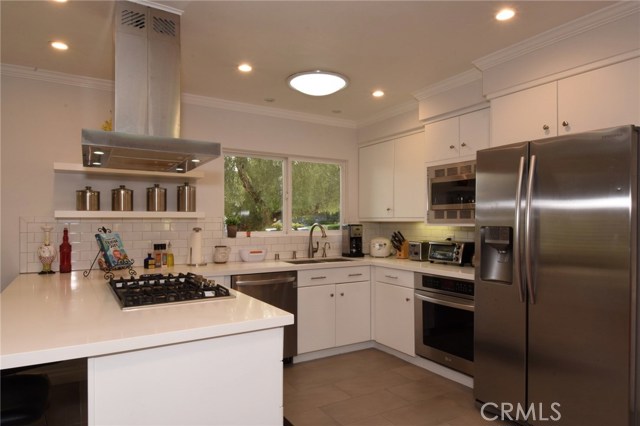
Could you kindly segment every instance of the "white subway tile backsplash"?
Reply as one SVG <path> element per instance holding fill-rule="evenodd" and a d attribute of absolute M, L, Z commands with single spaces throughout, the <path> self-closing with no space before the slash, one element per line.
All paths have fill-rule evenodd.
<path fill-rule="evenodd" d="M 95 258 L 98 249 L 94 237 L 100 227 L 105 227 L 119 233 L 131 258 L 135 259 L 135 265 L 140 268 L 147 253 L 152 251 L 154 243 L 171 242 L 176 264 L 187 264 L 189 255 L 189 241 L 194 227 L 202 228 L 203 256 L 208 263 L 212 262 L 214 245 L 226 245 L 231 247 L 230 261 L 240 261 L 239 252 L 241 248 L 256 247 L 267 248 L 267 259 L 272 260 L 277 252 L 282 260 L 291 259 L 295 250 L 298 258 L 307 258 L 308 234 L 303 232 L 292 235 L 274 234 L 268 235 L 260 234 L 249 237 L 243 232 L 239 232 L 237 238 L 227 238 L 222 218 L 214 217 L 207 217 L 195 220 L 191 219 L 134 219 L 116 220 L 110 219 L 106 222 L 92 219 L 57 220 L 50 218 L 21 217 L 20 222 L 20 272 L 39 272 L 42 268 L 37 257 L 37 250 L 44 238 L 43 225 L 48 224 L 56 227 L 51 236 L 51 243 L 57 247 L 62 241 L 63 229 L 67 225 L 72 246 L 72 268 L 76 270 L 88 269 Z M 460 240 L 474 240 L 474 228 L 464 227 L 427 226 L 422 223 L 365 223 L 363 247 L 367 253 L 371 238 L 379 236 L 390 237 L 392 232 L 400 230 L 408 240 L 440 240 L 449 237 Z M 326 252 L 329 257 L 341 256 L 342 245 L 341 235 L 330 234 L 328 238 L 320 240 L 320 233 L 314 233 L 314 241 L 320 241 L 320 249 L 315 256 L 321 256 L 323 244 L 328 241 Z M 53 264 L 53 270 L 58 270 L 58 259 Z"/>

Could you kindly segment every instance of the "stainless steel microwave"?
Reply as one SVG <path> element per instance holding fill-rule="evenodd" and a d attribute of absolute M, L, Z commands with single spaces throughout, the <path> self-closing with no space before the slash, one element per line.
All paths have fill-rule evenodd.
<path fill-rule="evenodd" d="M 427 223 L 434 224 L 473 224 L 475 220 L 476 161 L 472 160 L 464 162 L 427 167 L 428 189 L 428 200 Z"/>

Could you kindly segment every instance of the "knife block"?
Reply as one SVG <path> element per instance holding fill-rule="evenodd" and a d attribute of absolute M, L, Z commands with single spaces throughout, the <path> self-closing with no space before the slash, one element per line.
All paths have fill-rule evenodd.
<path fill-rule="evenodd" d="M 401 249 L 401 250 L 396 252 L 396 258 L 401 259 L 408 259 L 409 255 L 409 242 L 405 240 L 402 244 Z"/>

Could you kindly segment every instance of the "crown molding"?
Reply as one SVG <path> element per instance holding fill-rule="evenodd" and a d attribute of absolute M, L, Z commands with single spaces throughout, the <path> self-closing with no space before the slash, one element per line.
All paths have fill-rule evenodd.
<path fill-rule="evenodd" d="M 534 36 L 528 39 L 478 59 L 472 62 L 476 67 L 482 71 L 525 55 L 544 47 L 575 36 L 601 26 L 621 19 L 636 13 L 640 12 L 640 2 L 636 1 L 622 1 L 615 4 Z"/>
<path fill-rule="evenodd" d="M 435 95 L 446 92 L 450 90 L 482 79 L 482 73 L 477 69 L 473 68 L 466 71 L 446 79 L 422 89 L 412 93 L 413 96 L 419 101 L 427 99 Z"/>
<path fill-rule="evenodd" d="M 88 77 L 80 76 L 35 68 L 4 63 L 0 65 L 0 74 L 8 76 L 29 79 L 54 83 L 72 86 L 114 92 L 114 81 Z"/>
<path fill-rule="evenodd" d="M 255 105 L 233 101 L 184 93 L 181 98 L 183 102 L 188 104 L 253 114 L 300 121 L 337 127 L 351 128 L 356 129 L 356 122 L 351 120 L 339 119 L 313 114 L 304 113 L 270 107 Z"/>
<path fill-rule="evenodd" d="M 165 11 L 174 14 L 181 16 L 184 12 L 184 10 L 176 8 L 166 5 L 153 1 L 145 0 L 128 0 L 128 1 L 152 8 Z"/>
<path fill-rule="evenodd" d="M 260 106 L 189 94 L 182 94 L 181 98 L 184 103 L 248 113 L 325 125 L 356 129 L 356 122 L 351 120 L 339 119 L 312 114 L 290 111 L 276 108 Z M 69 74 L 23 66 L 3 63 L 0 67 L 0 74 L 8 76 L 21 78 L 105 91 L 114 92 L 115 86 L 113 81 Z"/>
<path fill-rule="evenodd" d="M 364 127 L 407 112 L 416 111 L 417 116 L 418 105 L 417 101 L 411 100 L 406 102 L 389 108 L 384 110 L 383 111 L 365 119 L 356 122 L 356 128 Z"/>

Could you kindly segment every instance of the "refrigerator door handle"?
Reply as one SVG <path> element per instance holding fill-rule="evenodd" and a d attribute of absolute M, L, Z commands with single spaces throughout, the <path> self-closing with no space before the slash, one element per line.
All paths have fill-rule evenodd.
<path fill-rule="evenodd" d="M 515 275 L 519 291 L 520 302 L 525 303 L 525 281 L 522 276 L 521 257 L 521 212 L 522 192 L 522 188 L 524 177 L 524 168 L 525 160 L 524 156 L 521 156 L 519 166 L 516 196 L 515 217 L 513 245 Z"/>
<path fill-rule="evenodd" d="M 533 185 L 536 166 L 536 156 L 531 154 L 529 169 L 526 198 L 525 221 L 525 260 L 526 282 L 528 290 L 530 303 L 535 305 L 535 291 L 532 276 L 532 251 L 531 244 L 532 240 L 531 235 L 531 206 L 533 189 Z"/>

